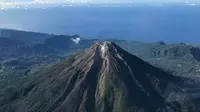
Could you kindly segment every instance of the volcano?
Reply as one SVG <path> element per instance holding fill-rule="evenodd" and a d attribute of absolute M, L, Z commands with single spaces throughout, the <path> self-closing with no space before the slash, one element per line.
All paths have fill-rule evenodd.
<path fill-rule="evenodd" d="M 42 71 L 34 75 L 35 78 L 27 78 L 21 85 L 22 89 L 10 92 L 6 94 L 1 93 L 0 102 L 0 111 L 3 112 L 183 112 L 188 111 L 192 112 L 195 108 L 193 104 L 184 94 L 180 86 L 182 84 L 183 80 L 179 77 L 174 76 L 164 71 L 149 64 L 135 56 L 130 54 L 113 43 L 111 42 L 99 42 L 94 45 L 85 51 L 77 53 L 72 56 L 68 59 Z"/>

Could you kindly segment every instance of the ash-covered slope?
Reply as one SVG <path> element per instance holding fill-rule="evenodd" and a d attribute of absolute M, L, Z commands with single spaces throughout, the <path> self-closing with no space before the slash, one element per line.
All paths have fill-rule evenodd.
<path fill-rule="evenodd" d="M 107 42 L 100 42 L 83 52 L 76 54 L 69 59 L 58 64 L 42 72 L 40 72 L 38 78 L 27 78 L 23 83 L 21 89 L 15 91 L 10 88 L 0 93 L 0 111 L 5 112 L 141 112 L 169 112 L 192 111 L 196 107 L 189 100 L 186 95 L 184 95 L 179 86 L 181 84 L 182 80 L 178 77 L 173 76 L 157 68 L 152 66 L 133 55 L 123 50 L 113 43 Z M 10 94 L 8 90 L 12 90 Z"/>

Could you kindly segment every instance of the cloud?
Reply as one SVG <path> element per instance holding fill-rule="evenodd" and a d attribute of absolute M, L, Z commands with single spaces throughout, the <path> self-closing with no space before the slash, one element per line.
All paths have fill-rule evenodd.
<path fill-rule="evenodd" d="M 72 41 L 73 41 L 77 44 L 79 44 L 79 43 L 81 39 L 79 38 L 74 38 L 76 39 L 72 38 L 71 37 Z"/>
<path fill-rule="evenodd" d="M 65 2 L 75 2 L 79 3 L 78 2 L 80 3 L 84 1 L 89 2 L 100 2 L 98 3 L 102 2 L 100 3 L 110 2 L 108 3 L 113 2 L 127 2 L 136 3 L 140 2 L 144 3 L 155 2 L 190 2 L 199 1 L 197 0 L 0 0 L 0 2 L 30 2 L 45 3 L 53 3 L 60 2 L 58 3 Z"/>
<path fill-rule="evenodd" d="M 0 0 L 0 5 L 9 4 L 13 4 L 17 5 L 24 4 L 30 5 L 28 4 L 47 4 L 62 3 L 60 4 L 65 3 L 191 3 L 189 4 L 195 3 L 200 1 L 197 0 Z"/>

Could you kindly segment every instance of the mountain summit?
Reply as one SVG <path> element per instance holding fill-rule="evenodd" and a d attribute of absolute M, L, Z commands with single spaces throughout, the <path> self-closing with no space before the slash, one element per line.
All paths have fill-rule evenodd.
<path fill-rule="evenodd" d="M 173 76 L 158 68 L 154 67 L 135 56 L 130 54 L 111 42 L 98 42 L 87 50 L 74 55 L 65 61 L 59 63 L 50 68 L 38 73 L 38 77 L 31 80 L 26 80 L 21 90 L 16 91 L 14 97 L 9 97 L 9 94 L 1 94 L 0 101 L 0 111 L 7 112 L 174 112 L 189 111 L 195 108 L 192 103 L 188 103 L 187 97 L 182 96 L 178 86 L 182 80 L 178 77 Z"/>

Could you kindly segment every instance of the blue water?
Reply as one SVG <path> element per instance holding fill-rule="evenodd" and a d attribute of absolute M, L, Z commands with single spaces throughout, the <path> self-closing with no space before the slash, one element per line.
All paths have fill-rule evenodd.
<path fill-rule="evenodd" d="M 151 42 L 163 40 L 167 42 L 181 42 L 196 43 L 200 43 L 200 6 L 164 6 L 160 7 L 156 6 L 138 6 L 129 8 L 127 7 L 108 7 L 110 8 L 102 7 L 70 7 L 54 8 L 44 9 L 46 10 L 38 9 L 28 9 L 30 10 L 15 9 L 4 11 L 0 11 L 0 27 L 10 28 L 40 32 L 52 33 L 59 34 L 77 34 L 82 36 L 86 38 L 113 38 L 144 41 Z"/>

